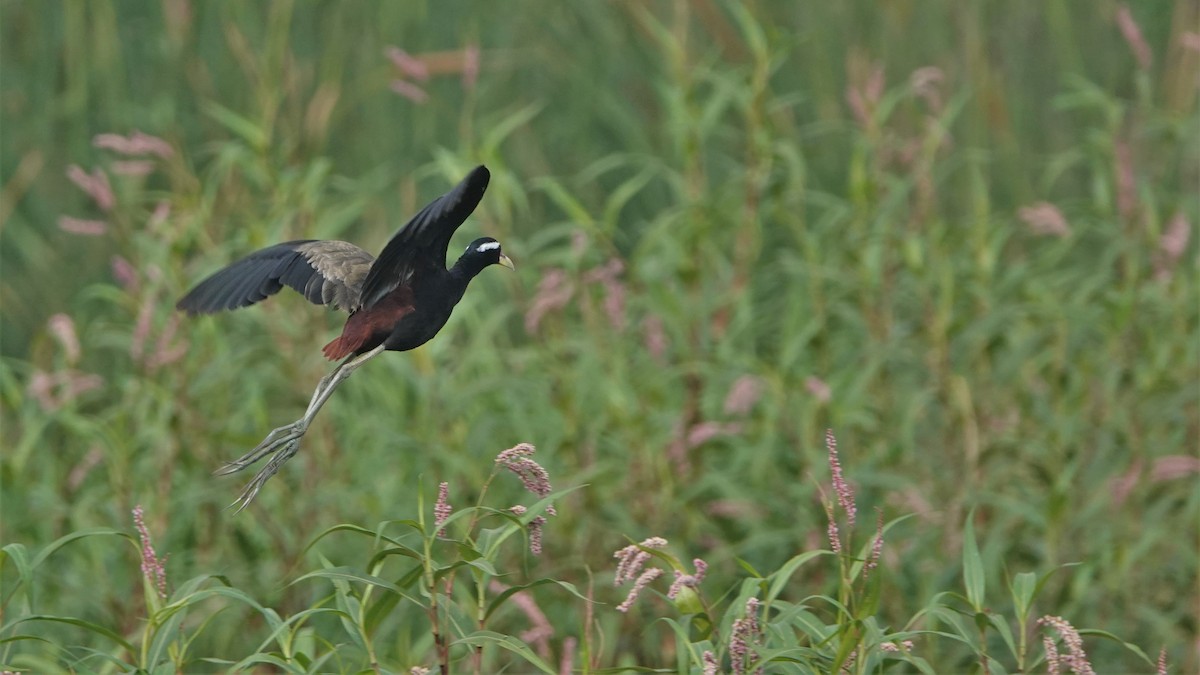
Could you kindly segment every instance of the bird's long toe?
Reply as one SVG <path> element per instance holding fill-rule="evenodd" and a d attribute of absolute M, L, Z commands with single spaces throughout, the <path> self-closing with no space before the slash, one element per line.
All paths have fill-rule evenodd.
<path fill-rule="evenodd" d="M 227 475 L 241 471 L 270 455 L 274 454 L 287 444 L 298 442 L 308 428 L 300 421 L 273 429 L 260 444 L 242 456 L 225 464 L 215 471 L 213 475 Z"/>
<path fill-rule="evenodd" d="M 278 472 L 279 468 L 287 461 L 295 455 L 299 447 L 301 434 L 276 441 L 272 451 L 277 453 L 268 462 L 254 477 L 235 501 L 228 508 L 236 507 L 235 514 L 246 508 L 255 498 L 265 483 Z"/>

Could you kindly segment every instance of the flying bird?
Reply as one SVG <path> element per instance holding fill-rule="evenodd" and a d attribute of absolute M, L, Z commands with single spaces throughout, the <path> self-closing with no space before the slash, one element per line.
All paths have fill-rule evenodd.
<path fill-rule="evenodd" d="M 327 359 L 343 361 L 319 382 L 302 418 L 271 431 L 258 446 L 216 471 L 220 475 L 236 473 L 271 455 L 270 461 L 256 474 L 234 504 L 242 511 L 256 496 L 261 488 L 298 449 L 302 436 L 336 387 L 366 362 L 384 352 L 412 350 L 430 340 L 442 329 L 472 279 L 493 263 L 516 269 L 494 238 L 484 237 L 473 240 L 452 267 L 445 268 L 450 237 L 475 209 L 488 186 L 490 175 L 485 166 L 478 166 L 451 191 L 427 205 L 390 239 L 377 259 L 360 247 L 341 241 L 299 240 L 278 244 L 253 253 L 208 277 L 178 301 L 177 308 L 193 316 L 250 306 L 289 286 L 314 304 L 327 305 L 350 313 L 341 334 L 322 349 Z"/>

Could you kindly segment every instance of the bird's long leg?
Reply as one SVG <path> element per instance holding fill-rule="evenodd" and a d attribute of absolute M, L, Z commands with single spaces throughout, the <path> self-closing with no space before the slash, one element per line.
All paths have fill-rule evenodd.
<path fill-rule="evenodd" d="M 219 476 L 237 472 L 270 455 L 274 455 L 270 460 L 254 477 L 231 507 L 236 506 L 239 512 L 253 500 L 264 483 L 271 478 L 287 460 L 296 454 L 301 440 L 314 418 L 337 387 L 364 363 L 384 351 L 386 346 L 382 345 L 368 352 L 349 358 L 322 379 L 315 390 L 304 415 L 293 423 L 272 430 L 260 444 L 241 457 L 228 463 L 216 471 Z"/>

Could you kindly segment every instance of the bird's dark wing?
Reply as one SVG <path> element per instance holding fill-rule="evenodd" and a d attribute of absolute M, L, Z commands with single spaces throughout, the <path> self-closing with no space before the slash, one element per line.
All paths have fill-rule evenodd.
<path fill-rule="evenodd" d="M 444 270 L 449 241 L 454 232 L 476 208 L 488 185 L 491 173 L 483 166 L 478 166 L 452 190 L 429 204 L 408 222 L 388 243 L 370 269 L 362 289 L 361 303 L 364 308 L 370 308 L 386 295 L 400 286 L 411 282 L 414 275 L 435 267 Z"/>
<path fill-rule="evenodd" d="M 205 314 L 252 305 L 276 293 L 285 285 L 303 294 L 311 303 L 330 306 L 351 312 L 358 307 L 362 285 L 374 260 L 371 254 L 352 244 L 340 241 L 301 240 L 283 243 L 255 252 L 208 277 L 179 300 L 176 307 L 191 314 Z"/>

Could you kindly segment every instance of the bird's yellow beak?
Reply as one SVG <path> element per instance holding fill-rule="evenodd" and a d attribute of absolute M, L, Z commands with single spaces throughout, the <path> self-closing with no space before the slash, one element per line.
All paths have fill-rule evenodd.
<path fill-rule="evenodd" d="M 515 271 L 515 266 L 511 259 L 502 253 L 499 258 L 498 264 L 511 270 Z"/>

